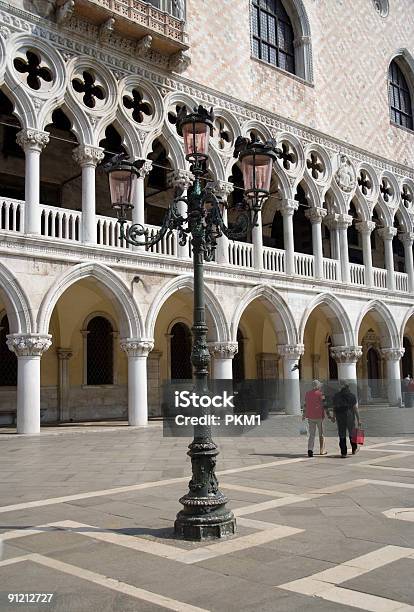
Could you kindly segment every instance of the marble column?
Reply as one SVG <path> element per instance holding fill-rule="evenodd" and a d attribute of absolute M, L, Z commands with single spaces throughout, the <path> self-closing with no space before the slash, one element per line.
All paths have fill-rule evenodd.
<path fill-rule="evenodd" d="M 387 272 L 387 288 L 391 291 L 395 291 L 394 261 L 393 250 L 392 244 L 394 236 L 397 234 L 397 228 L 391 227 L 385 227 L 377 231 L 383 240 L 384 244 L 385 264 Z"/>
<path fill-rule="evenodd" d="M 226 226 L 228 225 L 227 204 L 228 196 L 234 191 L 234 184 L 226 181 L 217 180 L 214 185 L 214 193 L 222 205 L 222 214 L 223 220 Z M 224 234 L 218 239 L 218 243 L 216 253 L 216 262 L 223 264 L 229 264 L 229 239 Z"/>
<path fill-rule="evenodd" d="M 219 380 L 232 380 L 233 376 L 232 367 L 233 359 L 238 351 L 238 342 L 212 342 L 208 344 L 210 353 L 213 358 L 213 378 Z"/>
<path fill-rule="evenodd" d="M 121 349 L 126 352 L 128 359 L 128 421 L 130 426 L 145 426 L 148 422 L 147 374 L 147 359 L 154 346 L 154 342 L 150 340 L 132 339 L 123 339 L 120 343 Z"/>
<path fill-rule="evenodd" d="M 414 277 L 413 254 L 413 249 L 414 233 L 412 232 L 401 234 L 400 239 L 404 245 L 405 263 L 405 270 L 407 274 L 408 278 L 408 289 L 409 293 L 414 293 Z"/>
<path fill-rule="evenodd" d="M 96 204 L 96 167 L 100 161 L 104 158 L 104 151 L 102 148 L 89 145 L 81 145 L 73 150 L 73 158 L 75 162 L 79 164 L 82 170 L 82 212 L 81 239 L 83 243 L 95 245 L 97 241 Z"/>
<path fill-rule="evenodd" d="M 376 225 L 373 221 L 368 221 L 358 222 L 355 226 L 360 233 L 362 238 L 363 254 L 363 258 L 365 270 L 365 285 L 368 287 L 373 287 L 374 285 L 372 258 L 371 233 L 375 229 Z"/>
<path fill-rule="evenodd" d="M 290 414 L 297 415 L 301 414 L 301 398 L 300 387 L 299 364 L 299 359 L 304 353 L 304 345 L 278 345 L 278 353 L 282 360 L 283 365 L 284 389 L 284 402 L 286 414 Z"/>
<path fill-rule="evenodd" d="M 283 218 L 283 231 L 284 239 L 285 261 L 285 271 L 287 275 L 294 275 L 295 271 L 294 262 L 294 257 L 295 249 L 294 244 L 293 221 L 293 216 L 299 205 L 298 201 L 291 199 L 282 199 L 277 207 Z"/>
<path fill-rule="evenodd" d="M 401 383 L 401 372 L 400 365 L 401 359 L 404 354 L 405 350 L 404 348 L 384 348 L 380 350 L 382 356 L 385 361 L 386 365 L 387 380 L 388 400 L 391 406 L 401 406 L 402 402 Z"/>
<path fill-rule="evenodd" d="M 72 349 L 68 348 L 57 348 L 56 351 L 57 352 L 59 368 L 58 373 L 59 378 L 58 395 L 58 421 L 65 422 L 70 420 L 69 397 L 70 382 L 69 379 L 69 360 L 73 354 Z"/>
<path fill-rule="evenodd" d="M 169 173 L 168 178 L 168 182 L 169 186 L 174 188 L 175 192 L 175 197 L 179 196 L 186 198 L 189 187 L 191 186 L 194 180 L 194 176 L 190 171 L 178 169 L 180 170 L 175 170 Z M 178 244 L 177 251 L 177 257 L 184 259 L 190 259 L 190 254 L 188 242 L 184 246 Z M 177 204 L 178 213 L 184 217 L 187 217 L 187 205 L 182 199 Z"/>
<path fill-rule="evenodd" d="M 347 229 L 352 224 L 353 216 L 346 214 L 338 214 L 336 217 L 336 226 L 339 236 L 340 259 L 341 269 L 341 278 L 343 283 L 350 284 L 350 268 Z"/>
<path fill-rule="evenodd" d="M 132 223 L 144 226 L 145 224 L 145 179 L 152 169 L 152 161 L 146 159 L 144 160 L 138 160 L 143 162 L 142 166 L 138 171 L 138 175 L 134 176 L 133 182 L 132 203 L 134 207 L 132 211 Z M 139 246 L 131 248 L 136 249 L 145 250 L 145 246 Z"/>
<path fill-rule="evenodd" d="M 357 374 L 356 365 L 362 354 L 362 346 L 333 346 L 330 350 L 331 355 L 336 362 L 338 367 L 338 376 L 339 380 L 343 380 L 352 383 L 357 384 Z"/>
<path fill-rule="evenodd" d="M 331 259 L 338 261 L 337 274 L 337 280 L 340 281 L 341 280 L 340 257 L 340 252 L 339 233 L 337 227 L 337 220 L 338 214 L 332 213 L 327 215 L 324 219 L 324 223 L 328 228 L 330 232 Z"/>
<path fill-rule="evenodd" d="M 8 334 L 7 341 L 8 348 L 16 354 L 18 360 L 17 393 L 17 433 L 26 434 L 36 434 L 40 432 L 40 360 L 42 355 L 51 345 L 51 336 L 38 334 Z"/>
<path fill-rule="evenodd" d="M 319 207 L 312 207 L 306 211 L 305 216 L 310 220 L 312 227 L 312 240 L 314 260 L 314 274 L 316 279 L 322 279 L 324 275 L 323 272 L 323 256 L 322 233 L 321 227 L 323 219 L 327 215 L 327 211 L 323 208 Z"/>
<path fill-rule="evenodd" d="M 41 234 L 41 212 L 39 204 L 40 192 L 40 154 L 49 141 L 49 133 L 34 129 L 23 129 L 17 133 L 16 141 L 23 148 L 25 155 L 25 216 L 24 231 L 28 234 Z"/>

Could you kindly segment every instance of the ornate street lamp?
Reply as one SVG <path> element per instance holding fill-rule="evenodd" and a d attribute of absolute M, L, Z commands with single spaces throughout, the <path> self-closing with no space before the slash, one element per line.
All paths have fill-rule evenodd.
<path fill-rule="evenodd" d="M 273 163 L 277 158 L 274 141 L 263 143 L 254 137 L 250 139 L 238 137 L 235 143 L 234 156 L 240 160 L 245 186 L 245 197 L 242 205 L 237 205 L 237 218 L 232 228 L 225 225 L 221 211 L 221 204 L 209 186 L 203 187 L 201 179 L 205 173 L 208 157 L 209 139 L 213 132 L 214 113 L 200 106 L 188 113 L 186 106 L 182 108 L 177 118 L 177 133 L 183 137 L 186 158 L 191 164 L 190 169 L 195 178 L 187 196 L 183 197 L 178 193 L 167 211 L 162 225 L 157 233 L 151 238 L 147 229 L 139 223 L 127 227 L 126 211 L 132 209 L 132 177 L 138 166 L 117 157 L 113 166 L 110 162 L 105 166 L 110 178 L 112 204 L 117 212 L 121 230 L 121 239 L 132 245 L 151 247 L 162 240 L 164 236 L 174 230 L 178 231 L 180 245 L 184 246 L 188 239 L 192 245 L 194 276 L 194 314 L 192 331 L 193 341 L 191 357 L 194 379 L 194 390 L 199 396 L 208 393 L 208 371 L 210 356 L 207 344 L 207 329 L 205 313 L 204 280 L 204 262 L 213 260 L 218 238 L 224 235 L 231 239 L 243 238 L 256 223 L 264 199 L 268 197 Z M 192 540 L 221 537 L 235 532 L 235 519 L 233 513 L 226 508 L 227 498 L 219 489 L 215 471 L 217 448 L 211 437 L 210 426 L 197 426 L 188 453 L 192 463 L 192 477 L 189 483 L 189 491 L 179 500 L 183 507 L 176 517 L 175 532 L 178 536 Z M 177 205 L 181 200 L 187 205 L 187 216 L 180 215 Z"/>

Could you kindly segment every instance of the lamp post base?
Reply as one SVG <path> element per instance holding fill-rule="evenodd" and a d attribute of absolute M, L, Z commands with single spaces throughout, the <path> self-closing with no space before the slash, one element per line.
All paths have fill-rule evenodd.
<path fill-rule="evenodd" d="M 192 498 L 188 494 L 179 500 L 184 506 L 184 509 L 178 513 L 174 526 L 174 531 L 176 536 L 186 540 L 200 541 L 210 539 L 216 539 L 236 534 L 236 520 L 232 512 L 224 507 L 228 499 L 220 493 L 214 498 Z"/>

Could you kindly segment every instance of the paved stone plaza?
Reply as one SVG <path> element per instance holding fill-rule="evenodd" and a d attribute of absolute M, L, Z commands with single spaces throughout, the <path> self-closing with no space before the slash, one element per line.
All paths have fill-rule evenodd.
<path fill-rule="evenodd" d="M 340 459 L 335 437 L 328 438 L 328 457 L 305 458 L 306 439 L 295 433 L 297 424 L 291 424 L 292 436 L 219 438 L 220 451 L 218 465 L 221 488 L 229 497 L 237 518 L 238 535 L 230 539 L 199 544 L 174 540 L 171 528 L 190 474 L 190 464 L 185 454 L 187 439 L 163 438 L 161 423 L 153 423 L 146 429 L 96 425 L 43 429 L 41 436 L 18 437 L 5 428 L 0 434 L 1 495 L 0 580 L 0 610 L 51 610 L 74 612 L 116 612 L 168 610 L 261 611 L 325 611 L 368 610 L 385 612 L 414 610 L 414 431 L 403 427 L 391 437 L 371 438 L 357 456 Z M 54 593 L 50 604 L 8 604 L 8 593 Z"/>

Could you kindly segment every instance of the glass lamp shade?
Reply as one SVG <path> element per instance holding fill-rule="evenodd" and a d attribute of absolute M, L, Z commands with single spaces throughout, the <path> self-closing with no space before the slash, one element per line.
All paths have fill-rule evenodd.
<path fill-rule="evenodd" d="M 182 126 L 182 130 L 184 141 L 184 148 L 186 156 L 196 154 L 204 156 L 208 156 L 209 141 L 210 133 L 210 126 L 206 123 L 189 121 Z"/>
<path fill-rule="evenodd" d="M 109 172 L 109 182 L 112 207 L 118 207 L 126 204 L 131 206 L 132 200 L 132 184 L 133 174 L 131 171 L 122 169 L 116 169 Z"/>
<path fill-rule="evenodd" d="M 273 161 L 271 156 L 264 154 L 256 154 L 252 153 L 244 156 L 241 161 L 242 171 L 244 183 L 244 188 L 247 194 L 251 193 L 255 191 L 266 192 L 270 192 L 270 187 Z"/>

